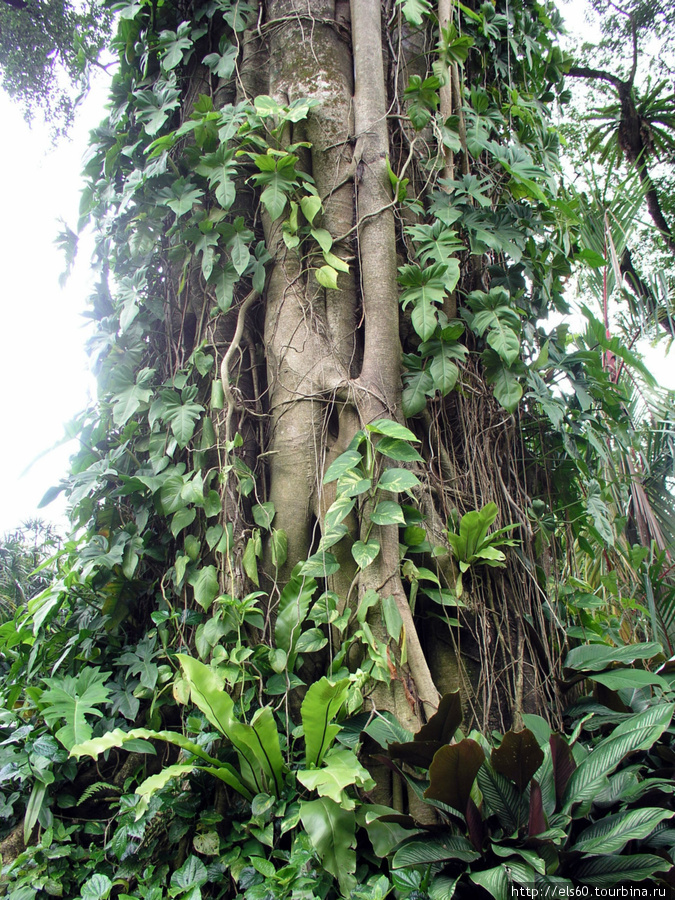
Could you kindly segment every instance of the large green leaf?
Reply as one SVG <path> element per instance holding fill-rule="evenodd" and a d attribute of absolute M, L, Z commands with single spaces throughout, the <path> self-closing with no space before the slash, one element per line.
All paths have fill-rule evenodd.
<path fill-rule="evenodd" d="M 380 805 L 368 803 L 360 806 L 356 813 L 357 824 L 366 829 L 374 850 L 378 857 L 383 859 L 387 857 L 396 846 L 404 839 L 410 836 L 410 830 L 394 821 L 383 821 L 384 817 L 398 816 L 397 811 L 392 808 Z"/>
<path fill-rule="evenodd" d="M 302 801 L 300 807 L 300 818 L 324 868 L 338 879 L 343 896 L 348 897 L 356 884 L 354 873 L 356 869 L 355 836 L 355 815 L 353 811 L 345 809 L 330 799 L 323 797 L 313 801 Z"/>
<path fill-rule="evenodd" d="M 88 667 L 81 670 L 78 676 L 53 677 L 44 679 L 49 689 L 43 693 L 40 699 L 44 706 L 43 713 L 46 723 L 52 726 L 64 719 L 66 723 L 56 733 L 57 739 L 69 750 L 74 746 L 90 739 L 92 735 L 92 729 L 87 720 L 87 716 L 102 717 L 102 713 L 97 707 L 107 701 L 110 689 L 105 685 L 110 673 L 101 673 L 99 667 Z"/>
<path fill-rule="evenodd" d="M 486 762 L 479 770 L 477 776 L 477 783 L 489 807 L 497 816 L 504 829 L 509 833 L 516 831 L 527 819 L 529 810 L 524 806 L 523 799 L 512 782 L 496 771 Z"/>
<path fill-rule="evenodd" d="M 475 851 L 470 842 L 463 836 L 450 833 L 446 835 L 422 838 L 413 838 L 401 846 L 395 853 L 392 864 L 394 868 L 401 868 L 414 865 L 426 865 L 452 859 L 456 859 L 465 862 L 471 862 L 480 858 L 481 854 Z"/>
<path fill-rule="evenodd" d="M 238 754 L 242 779 L 247 786 L 257 794 L 264 791 L 278 795 L 282 788 L 284 767 L 280 747 L 278 734 L 271 709 L 267 707 L 260 709 L 253 718 L 250 725 L 241 723 L 234 717 L 234 704 L 232 699 L 223 689 L 223 685 L 214 669 L 184 654 L 177 654 L 186 680 L 189 684 L 192 700 L 212 724 L 232 743 Z"/>
<path fill-rule="evenodd" d="M 641 840 L 649 836 L 659 823 L 675 815 L 673 811 L 656 808 L 641 808 L 623 812 L 604 818 L 587 828 L 578 835 L 572 850 L 601 855 L 620 853 L 630 840 Z"/>
<path fill-rule="evenodd" d="M 646 642 L 644 643 L 635 643 L 620 647 L 612 647 L 608 645 L 595 643 L 574 648 L 568 653 L 564 663 L 564 667 L 585 671 L 600 671 L 609 667 L 613 663 L 621 663 L 628 666 L 637 659 L 650 659 L 663 652 L 661 644 L 654 642 Z"/>
<path fill-rule="evenodd" d="M 354 752 L 348 749 L 333 750 L 324 757 L 324 765 L 320 768 L 298 770 L 297 775 L 298 779 L 306 788 L 317 791 L 320 796 L 330 798 L 346 809 L 354 809 L 355 803 L 343 793 L 345 788 L 351 785 L 356 785 L 365 790 L 370 790 L 376 786 L 367 770 L 360 764 Z"/>
<path fill-rule="evenodd" d="M 328 750 L 340 729 L 339 725 L 331 724 L 345 702 L 349 688 L 349 680 L 345 679 L 332 683 L 324 676 L 310 687 L 306 694 L 301 707 L 301 715 L 305 739 L 305 763 L 307 767 L 319 766 L 325 754 Z"/>
<path fill-rule="evenodd" d="M 668 872 L 672 867 L 670 862 L 658 856 L 646 854 L 600 856 L 579 863 L 574 872 L 575 878 L 580 881 L 598 887 L 606 887 L 623 882 L 630 884 L 643 880 L 658 872 Z"/>
<path fill-rule="evenodd" d="M 568 808 L 574 803 L 593 796 L 595 792 L 595 784 L 614 769 L 629 753 L 650 748 L 669 725 L 673 714 L 673 704 L 664 704 L 650 707 L 643 712 L 624 721 L 613 731 L 611 735 L 599 743 L 579 765 L 570 778 L 565 793 L 565 803 Z"/>
<path fill-rule="evenodd" d="M 302 625 L 307 616 L 309 605 L 316 589 L 318 583 L 313 579 L 299 574 L 299 566 L 296 566 L 280 597 L 275 628 L 275 642 L 277 647 L 285 651 L 289 659 L 288 667 L 292 672 L 295 658 L 294 652 L 296 644 L 301 632 Z"/>
<path fill-rule="evenodd" d="M 497 900 L 509 900 L 510 896 L 509 884 L 509 880 L 504 866 L 499 866 L 494 868 L 477 872 L 472 872 L 469 877 L 476 884 L 480 886 Z"/>

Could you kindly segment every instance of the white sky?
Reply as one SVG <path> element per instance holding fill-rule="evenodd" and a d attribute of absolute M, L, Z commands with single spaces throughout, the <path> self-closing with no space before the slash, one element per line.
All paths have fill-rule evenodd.
<path fill-rule="evenodd" d="M 20 109 L 0 92 L 0 119 L 3 123 L 3 139 L 0 143 L 0 169 L 3 173 L 3 214 L 0 218 L 0 270 L 3 274 L 0 290 L 0 383 L 2 387 L 0 446 L 1 495 L 0 506 L 0 535 L 36 515 L 63 525 L 63 504 L 57 501 L 39 512 L 36 507 L 45 492 L 64 475 L 73 443 L 46 452 L 62 438 L 64 424 L 86 405 L 91 382 L 84 348 L 85 334 L 82 317 L 89 290 L 86 246 L 81 246 L 76 269 L 63 291 L 57 280 L 63 268 L 63 256 L 53 243 L 62 218 L 76 231 L 79 200 L 81 160 L 87 146 L 88 132 L 103 119 L 106 90 L 99 82 L 80 109 L 70 140 L 52 148 L 46 131 L 37 123 L 31 131 L 23 120 Z M 584 0 L 571 0 L 561 5 L 570 28 L 581 29 L 587 39 L 593 36 L 583 18 Z M 671 360 L 656 362 L 653 351 L 647 360 L 662 382 L 675 387 L 675 372 Z"/>

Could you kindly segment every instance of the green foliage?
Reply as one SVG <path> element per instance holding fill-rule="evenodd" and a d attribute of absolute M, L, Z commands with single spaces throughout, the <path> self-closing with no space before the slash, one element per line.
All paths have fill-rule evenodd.
<path fill-rule="evenodd" d="M 63 0 L 47 3 L 36 0 L 25 2 L 3 3 L 0 9 L 0 84 L 3 90 L 19 103 L 26 119 L 30 122 L 39 112 L 49 124 L 54 135 L 63 134 L 71 123 L 77 103 L 87 86 L 90 70 L 110 36 L 113 14 L 96 0 L 87 3 L 75 5 Z"/>
<path fill-rule="evenodd" d="M 393 106 L 383 214 L 396 208 L 399 268 L 403 395 L 366 416 L 363 410 L 380 391 L 357 377 L 366 334 L 384 324 L 352 312 L 332 366 L 313 356 L 311 368 L 327 380 L 275 395 L 302 355 L 334 340 L 321 323 L 339 319 L 350 290 L 360 299 L 361 265 L 352 263 L 369 220 L 329 231 L 331 210 L 360 185 L 371 164 L 338 145 L 317 149 L 318 98 L 299 96 L 322 78 L 300 74 L 286 95 L 249 97 L 251 48 L 289 23 L 268 21 L 262 4 L 221 1 L 189 8 L 140 2 L 120 9 L 109 119 L 92 136 L 80 216 L 97 234 L 91 349 L 100 387 L 96 404 L 71 426 L 80 442 L 65 489 L 75 529 L 53 565 L 55 576 L 15 603 L 1 627 L 0 808 L 9 831 L 17 826 L 36 842 L 5 864 L 11 895 L 140 898 L 323 898 L 438 900 L 479 885 L 499 898 L 507 892 L 506 865 L 520 882 L 554 878 L 577 862 L 591 885 L 651 875 L 670 866 L 669 790 L 656 772 L 658 751 L 669 750 L 670 677 L 656 669 L 653 641 L 666 629 L 657 612 L 673 591 L 664 544 L 642 540 L 645 505 L 632 491 L 631 468 L 647 444 L 634 416 L 627 374 L 647 380 L 629 336 L 612 335 L 588 308 L 584 333 L 545 325 L 548 314 L 567 311 L 564 286 L 581 266 L 597 291 L 606 262 L 604 206 L 563 186 L 559 139 L 549 116 L 570 62 L 555 44 L 558 13 L 529 3 L 456 7 L 440 37 L 430 2 L 398 2 L 389 28 L 405 19 L 425 48 Z M 518 661 L 566 659 L 565 679 L 594 685 L 572 735 L 553 734 L 545 719 L 525 714 L 527 729 L 487 739 L 476 731 L 458 738 L 462 703 L 451 694 L 414 740 L 380 699 L 399 694 L 409 723 L 432 698 L 414 693 L 415 624 L 424 616 L 427 639 L 441 633 L 462 647 L 490 635 L 495 654 L 527 622 L 519 654 L 482 661 L 480 696 L 505 697 Z M 440 820 L 435 831 L 370 801 L 372 753 L 392 742 L 411 799 L 424 797 Z M 305 522 L 297 522 L 272 491 L 277 463 L 288 480 L 312 458 Z M 649 474 L 662 487 L 672 469 L 670 404 L 663 402 L 663 440 Z M 275 444 L 296 404 L 312 413 L 282 453 Z M 276 360 L 267 347 L 295 303 L 302 314 Z M 459 79 L 452 115 L 442 119 L 440 93 L 450 69 Z M 325 190 L 316 162 L 323 155 L 345 179 Z M 637 207 L 628 201 L 616 211 L 622 231 Z M 313 428 L 310 457 L 295 444 Z"/>

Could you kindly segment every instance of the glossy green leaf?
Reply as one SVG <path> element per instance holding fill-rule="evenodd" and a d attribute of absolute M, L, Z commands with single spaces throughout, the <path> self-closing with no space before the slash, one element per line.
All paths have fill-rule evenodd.
<path fill-rule="evenodd" d="M 397 468 L 391 468 L 385 470 L 382 474 L 377 485 L 378 489 L 396 493 L 410 490 L 415 487 L 420 485 L 419 479 L 409 470 Z"/>
<path fill-rule="evenodd" d="M 366 543 L 359 540 L 352 545 L 351 552 L 354 559 L 360 569 L 364 569 L 371 564 L 380 552 L 380 546 L 377 541 L 371 540 Z"/>
<path fill-rule="evenodd" d="M 318 767 L 340 730 L 340 726 L 332 723 L 346 700 L 349 689 L 349 680 L 345 679 L 332 683 L 325 676 L 308 688 L 301 707 L 301 716 L 305 737 L 306 765 Z"/>
<path fill-rule="evenodd" d="M 300 816 L 304 829 L 317 853 L 323 867 L 339 881 L 342 896 L 348 897 L 356 884 L 354 874 L 356 870 L 355 835 L 355 812 L 343 808 L 329 798 L 323 797 L 316 800 L 301 802 Z"/>

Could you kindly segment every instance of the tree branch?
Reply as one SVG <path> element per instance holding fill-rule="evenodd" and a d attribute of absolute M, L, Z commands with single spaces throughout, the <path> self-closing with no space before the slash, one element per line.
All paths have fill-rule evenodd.
<path fill-rule="evenodd" d="M 604 70 L 595 69 L 587 67 L 581 67 L 573 66 L 566 74 L 572 77 L 584 78 L 608 81 L 619 88 L 627 84 L 611 73 Z"/>

